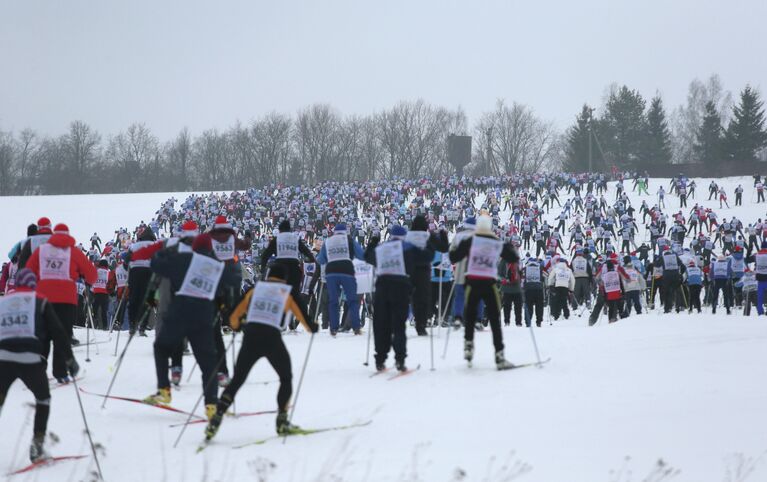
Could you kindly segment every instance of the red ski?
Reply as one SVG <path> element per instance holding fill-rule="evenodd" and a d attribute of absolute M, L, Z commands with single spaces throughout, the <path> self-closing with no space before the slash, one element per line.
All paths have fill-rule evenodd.
<path fill-rule="evenodd" d="M 228 416 L 234 418 L 263 415 L 266 414 L 276 414 L 278 410 L 268 410 L 266 411 L 250 412 L 246 412 L 234 414 L 227 413 Z M 205 423 L 209 421 L 206 419 L 200 419 L 187 422 L 190 424 L 194 424 Z M 182 426 L 188 424 L 186 423 L 180 423 L 178 424 L 173 424 L 168 426 L 172 428 Z"/>
<path fill-rule="evenodd" d="M 420 363 L 415 369 L 409 369 L 405 371 L 399 372 L 396 374 L 389 377 L 388 378 L 389 381 L 409 375 L 419 370 L 421 366 L 420 367 Z"/>
<path fill-rule="evenodd" d="M 35 469 L 42 467 L 49 466 L 61 461 L 72 460 L 76 460 L 88 457 L 87 455 L 77 455 L 73 456 L 68 456 L 50 457 L 33 463 L 21 469 L 6 474 L 6 476 L 10 476 L 17 475 L 29 472 Z"/>
<path fill-rule="evenodd" d="M 165 410 L 189 416 L 190 415 L 198 419 L 205 421 L 204 417 L 198 416 L 182 410 L 163 404 L 154 404 L 146 402 L 144 400 L 126 397 L 117 396 L 100 394 L 86 391 L 80 386 L 80 391 L 87 394 L 100 397 L 129 402 L 136 403 Z"/>

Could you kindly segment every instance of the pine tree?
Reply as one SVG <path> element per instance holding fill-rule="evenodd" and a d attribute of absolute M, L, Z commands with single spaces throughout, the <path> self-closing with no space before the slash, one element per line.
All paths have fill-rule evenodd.
<path fill-rule="evenodd" d="M 592 109 L 588 105 L 584 104 L 581 112 L 576 118 L 576 123 L 567 130 L 567 142 L 566 151 L 565 168 L 570 171 L 579 172 L 588 171 L 589 167 L 589 124 L 591 121 L 593 129 L 595 124 L 592 115 Z M 604 169 L 604 161 L 593 139 L 592 138 L 591 155 L 591 166 L 594 171 L 599 171 Z"/>
<path fill-rule="evenodd" d="M 605 114 L 601 120 L 600 125 L 603 134 L 599 138 L 609 162 L 621 167 L 638 166 L 641 162 L 642 158 L 641 154 L 647 131 L 647 123 L 645 115 L 645 101 L 640 94 L 624 85 L 610 94 L 605 107 Z"/>
<path fill-rule="evenodd" d="M 659 95 L 652 99 L 650 107 L 647 114 L 647 130 L 644 151 L 642 156 L 648 164 L 652 164 L 656 165 L 669 163 L 671 159 L 671 138 L 665 111 L 662 101 Z"/>
<path fill-rule="evenodd" d="M 705 105 L 705 112 L 702 124 L 696 136 L 696 142 L 694 146 L 694 150 L 695 154 L 700 161 L 709 165 L 713 165 L 722 161 L 723 157 L 723 130 L 720 116 L 714 103 L 710 101 Z"/>
<path fill-rule="evenodd" d="M 740 103 L 733 110 L 733 117 L 728 126 L 725 137 L 726 157 L 731 160 L 740 161 L 751 161 L 756 160 L 758 152 L 767 145 L 767 131 L 765 131 L 765 121 L 763 103 L 760 99 L 759 93 L 747 85 L 740 95 Z"/>

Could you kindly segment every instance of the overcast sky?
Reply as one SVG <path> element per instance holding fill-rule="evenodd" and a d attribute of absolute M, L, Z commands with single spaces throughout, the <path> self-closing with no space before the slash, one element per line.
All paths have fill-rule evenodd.
<path fill-rule="evenodd" d="M 718 72 L 727 88 L 736 93 L 747 83 L 767 89 L 767 0 L 719 1 L 686 0 L 480 1 L 414 0 L 193 1 L 143 0 L 120 1 L 4 0 L 0 2 L 0 130 L 32 127 L 46 134 L 62 134 L 71 120 L 81 119 L 106 135 L 117 133 L 135 121 L 145 122 L 161 139 L 168 139 L 186 125 L 196 134 L 207 128 L 226 128 L 238 120 L 245 122 L 273 110 L 294 114 L 299 108 L 315 102 L 329 102 L 345 114 L 365 114 L 387 108 L 399 100 L 420 98 L 449 107 L 462 106 L 472 122 L 498 98 L 529 104 L 541 116 L 563 128 L 571 123 L 583 102 L 599 105 L 606 86 L 612 82 L 624 83 L 650 97 L 660 90 L 668 110 L 684 101 L 689 81 Z"/>

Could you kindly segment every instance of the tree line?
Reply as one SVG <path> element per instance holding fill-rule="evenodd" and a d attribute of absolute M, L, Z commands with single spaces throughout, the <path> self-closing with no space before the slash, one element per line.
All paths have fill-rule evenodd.
<path fill-rule="evenodd" d="M 173 139 L 162 141 L 142 123 L 134 123 L 122 132 L 106 137 L 85 122 L 73 121 L 62 136 L 44 136 L 29 128 L 16 132 L 0 132 L 0 195 L 12 195 L 244 189 L 253 186 L 428 176 L 440 176 L 457 172 L 447 161 L 447 138 L 449 134 L 473 135 L 473 157 L 464 172 L 473 175 L 493 175 L 563 168 L 576 171 L 609 169 L 612 165 L 630 169 L 669 163 L 748 161 L 765 157 L 767 144 L 763 102 L 758 91 L 746 85 L 735 105 L 717 75 L 704 82 L 696 80 L 690 84 L 687 101 L 668 116 L 660 95 L 655 95 L 648 103 L 639 92 L 628 87 L 611 85 L 598 109 L 585 104 L 572 125 L 563 132 L 551 121 L 541 118 L 530 106 L 498 99 L 494 108 L 481 114 L 471 128 L 463 109 L 438 106 L 421 100 L 401 102 L 376 114 L 345 116 L 328 104 L 314 104 L 291 115 L 273 112 L 247 123 L 237 122 L 226 130 L 210 129 L 195 135 L 183 127 Z"/>

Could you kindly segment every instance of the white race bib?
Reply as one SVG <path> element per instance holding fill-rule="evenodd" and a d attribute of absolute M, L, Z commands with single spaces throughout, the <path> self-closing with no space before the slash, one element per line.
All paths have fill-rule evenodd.
<path fill-rule="evenodd" d="M 325 245 L 328 262 L 332 262 L 346 260 L 350 260 L 349 245 L 348 237 L 344 234 L 338 234 L 330 237 L 325 240 Z"/>
<path fill-rule="evenodd" d="M 224 269 L 224 263 L 220 261 L 201 255 L 197 253 L 193 253 L 191 262 L 186 272 L 181 288 L 176 294 L 202 299 L 213 300 Z"/>
<path fill-rule="evenodd" d="M 387 275 L 396 276 L 407 276 L 406 272 L 403 252 L 402 241 L 398 240 L 394 240 L 382 244 L 376 247 L 376 269 L 379 276 Z"/>
<path fill-rule="evenodd" d="M 574 275 L 582 277 L 587 276 L 587 261 L 584 257 L 578 256 L 573 259 L 572 263 Z"/>
<path fill-rule="evenodd" d="M 405 241 L 420 249 L 424 249 L 426 246 L 430 236 L 429 232 L 423 231 L 410 231 L 406 233 Z"/>
<path fill-rule="evenodd" d="M 230 260 L 234 258 L 235 250 L 235 239 L 233 235 L 229 235 L 231 236 L 224 242 L 219 242 L 214 239 L 211 239 L 211 243 L 215 254 L 218 259 L 224 261 Z"/>
<path fill-rule="evenodd" d="M 97 271 L 97 278 L 93 285 L 93 289 L 101 289 L 105 290 L 107 286 L 109 271 L 108 269 L 100 268 Z"/>
<path fill-rule="evenodd" d="M 373 290 L 373 266 L 363 261 L 355 259 L 353 261 L 355 272 L 355 276 L 357 284 L 357 294 L 362 294 L 371 293 Z"/>
<path fill-rule="evenodd" d="M 246 318 L 248 323 L 260 323 L 275 327 L 280 330 L 283 328 L 282 324 L 286 303 L 291 291 L 291 286 L 283 283 L 260 281 L 254 287 Z"/>
<path fill-rule="evenodd" d="M 41 280 L 70 280 L 70 270 L 71 250 L 69 247 L 63 248 L 59 248 L 49 244 L 44 244 L 40 246 L 39 262 L 40 264 L 40 276 Z"/>
<path fill-rule="evenodd" d="M 118 288 L 122 288 L 126 286 L 128 279 L 128 273 L 122 264 L 116 267 L 115 272 L 116 283 Z"/>
<path fill-rule="evenodd" d="M 502 242 L 499 240 L 474 236 L 472 240 L 466 274 L 472 276 L 476 276 L 495 279 L 497 272 L 497 265 L 503 246 Z"/>
<path fill-rule="evenodd" d="M 0 298 L 0 341 L 11 338 L 35 338 L 35 300 L 36 296 L 34 292 L 25 292 L 21 293 L 17 292 Z"/>
<path fill-rule="evenodd" d="M 299 255 L 299 239 L 297 233 L 288 232 L 280 233 L 276 236 L 276 258 L 281 259 L 298 259 Z"/>
<path fill-rule="evenodd" d="M 614 271 L 608 271 L 603 274 L 602 277 L 605 289 L 606 292 L 610 293 L 620 291 L 620 280 L 618 272 Z"/>

